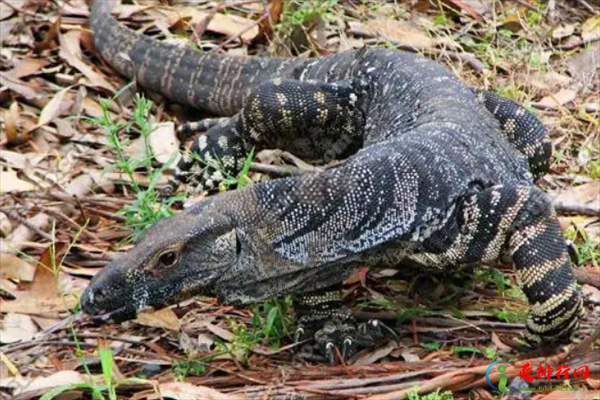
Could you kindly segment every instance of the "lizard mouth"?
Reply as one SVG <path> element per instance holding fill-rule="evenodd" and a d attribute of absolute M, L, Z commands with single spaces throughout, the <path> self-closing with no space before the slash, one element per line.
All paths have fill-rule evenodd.
<path fill-rule="evenodd" d="M 114 310 L 106 312 L 101 312 L 90 315 L 90 319 L 94 322 L 99 323 L 116 322 L 120 322 L 135 318 L 138 312 L 136 308 L 130 305 L 125 305 Z"/>

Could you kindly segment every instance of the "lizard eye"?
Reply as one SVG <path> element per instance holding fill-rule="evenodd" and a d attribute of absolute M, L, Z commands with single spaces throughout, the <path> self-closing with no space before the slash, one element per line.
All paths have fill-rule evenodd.
<path fill-rule="evenodd" d="M 174 251 L 167 251 L 160 255 L 159 260 L 162 265 L 166 267 L 170 267 L 174 265 L 177 261 L 178 257 L 177 258 L 177 253 Z"/>

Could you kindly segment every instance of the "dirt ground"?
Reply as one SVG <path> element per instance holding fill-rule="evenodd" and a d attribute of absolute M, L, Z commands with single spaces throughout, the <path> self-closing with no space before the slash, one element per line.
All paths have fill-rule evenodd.
<path fill-rule="evenodd" d="M 92 276 L 134 241 L 153 222 L 176 211 L 177 203 L 157 200 L 157 191 L 168 179 L 170 155 L 181 146 L 175 129 L 184 120 L 196 120 L 203 116 L 130 85 L 98 57 L 88 25 L 89 8 L 84 0 L 0 0 L 0 226 L 1 248 L 0 297 L 0 397 L 8 399 L 59 398 L 291 399 L 295 398 L 448 400 L 455 399 L 600 399 L 600 121 L 600 2 L 592 0 L 546 1 L 530 0 L 290 1 L 141 0 L 119 6 L 116 14 L 122 23 L 173 44 L 228 54 L 313 57 L 365 46 L 377 46 L 421 53 L 442 63 L 463 80 L 521 102 L 544 122 L 554 146 L 552 169 L 538 184 L 552 195 L 566 238 L 574 243 L 580 261 L 575 273 L 586 297 L 586 314 L 572 344 L 539 349 L 526 348 L 521 343 L 527 306 L 511 266 L 499 265 L 437 277 L 411 272 L 365 268 L 344 284 L 346 299 L 360 321 L 376 317 L 397 328 L 399 339 L 359 353 L 342 365 L 329 365 L 306 344 L 293 344 L 292 311 L 286 298 L 242 308 L 222 305 L 212 298 L 199 298 L 119 324 L 97 326 L 78 312 L 78 298 Z M 297 158 L 274 150 L 258 153 L 247 171 L 231 180 L 241 187 L 287 170 L 312 168 Z M 504 374 L 516 393 L 501 393 L 491 387 L 485 377 L 491 363 L 501 360 L 509 362 Z M 547 386 L 540 391 L 519 392 L 521 370 L 529 362 L 534 380 L 527 387 Z M 543 376 L 560 365 L 571 368 L 569 378 Z M 496 386 L 501 377 L 494 366 L 489 381 Z M 185 198 L 185 205 L 206 194 Z"/>

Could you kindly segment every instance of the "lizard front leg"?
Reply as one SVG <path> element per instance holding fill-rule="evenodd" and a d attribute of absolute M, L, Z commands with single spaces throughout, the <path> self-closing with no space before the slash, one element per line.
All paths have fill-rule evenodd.
<path fill-rule="evenodd" d="M 296 342 L 311 338 L 321 354 L 325 355 L 330 363 L 334 364 L 336 360 L 336 349 L 339 349 L 342 360 L 349 358 L 361 347 L 371 347 L 381 340 L 387 337 L 398 338 L 396 332 L 378 320 L 373 320 L 358 324 L 352 316 L 349 308 L 344 305 L 341 284 L 335 286 L 305 294 L 293 296 L 293 304 L 298 326 L 294 338 Z"/>
<path fill-rule="evenodd" d="M 353 81 L 343 81 L 335 83 L 304 82 L 290 79 L 273 79 L 259 84 L 250 94 L 242 110 L 232 118 L 220 118 L 188 126 L 192 130 L 209 128 L 207 132 L 197 137 L 191 150 L 192 156 L 188 155 L 180 162 L 174 176 L 165 192 L 166 196 L 174 192 L 181 181 L 197 180 L 197 190 L 215 189 L 226 176 L 235 177 L 243 165 L 243 160 L 253 147 L 257 149 L 276 148 L 289 151 L 301 157 L 327 161 L 344 158 L 358 150 L 362 143 L 363 113 L 359 90 Z M 188 132 L 182 128 L 181 133 Z"/>

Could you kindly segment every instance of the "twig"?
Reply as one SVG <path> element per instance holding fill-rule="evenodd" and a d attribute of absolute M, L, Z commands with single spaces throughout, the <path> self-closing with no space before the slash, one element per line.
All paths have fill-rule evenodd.
<path fill-rule="evenodd" d="M 250 170 L 254 172 L 262 173 L 277 177 L 286 177 L 302 175 L 307 173 L 307 171 L 304 171 L 296 167 L 287 165 L 283 165 L 279 166 L 275 165 L 252 162 L 250 166 Z"/>
<path fill-rule="evenodd" d="M 594 201 L 587 203 L 580 202 L 571 200 L 567 201 L 559 199 L 553 199 L 553 205 L 556 211 L 560 213 L 567 214 L 572 214 L 592 216 L 600 216 L 600 205 L 598 202 Z"/>
<path fill-rule="evenodd" d="M 570 50 L 574 48 L 598 41 L 600 38 L 599 36 L 595 36 L 597 37 L 592 37 L 585 39 L 580 40 L 576 42 L 569 44 L 567 44 L 551 46 L 548 50 Z"/>
<path fill-rule="evenodd" d="M 587 1 L 583 0 L 577 0 L 579 3 L 589 10 L 592 14 L 596 14 L 598 11 L 591 6 Z"/>
<path fill-rule="evenodd" d="M 595 287 L 600 289 L 600 274 L 597 272 L 592 272 L 592 270 L 588 271 L 584 269 L 580 268 L 573 268 L 574 275 L 579 283 L 583 284 L 587 284 Z"/>
<path fill-rule="evenodd" d="M 539 14 L 542 14 L 541 10 L 524 0 L 511 0 Z"/>
<path fill-rule="evenodd" d="M 529 103 L 530 106 L 541 110 L 547 110 L 558 111 L 562 109 L 565 109 L 571 112 L 574 112 L 578 110 L 578 107 L 566 106 L 562 106 L 551 104 L 546 104 L 534 102 Z M 600 111 L 598 107 L 590 105 L 583 105 L 582 107 L 585 112 L 592 113 L 596 113 Z"/>
<path fill-rule="evenodd" d="M 556 21 L 556 1 L 554 0 L 549 0 L 548 2 L 546 16 L 547 20 L 553 25 Z"/>
<path fill-rule="evenodd" d="M 43 238 L 49 241 L 53 240 L 52 236 L 47 233 L 39 228 L 39 227 L 34 225 L 16 213 L 13 212 L 4 208 L 0 207 L 0 211 L 7 215 L 10 219 L 14 220 L 20 223 L 24 226 Z"/>

